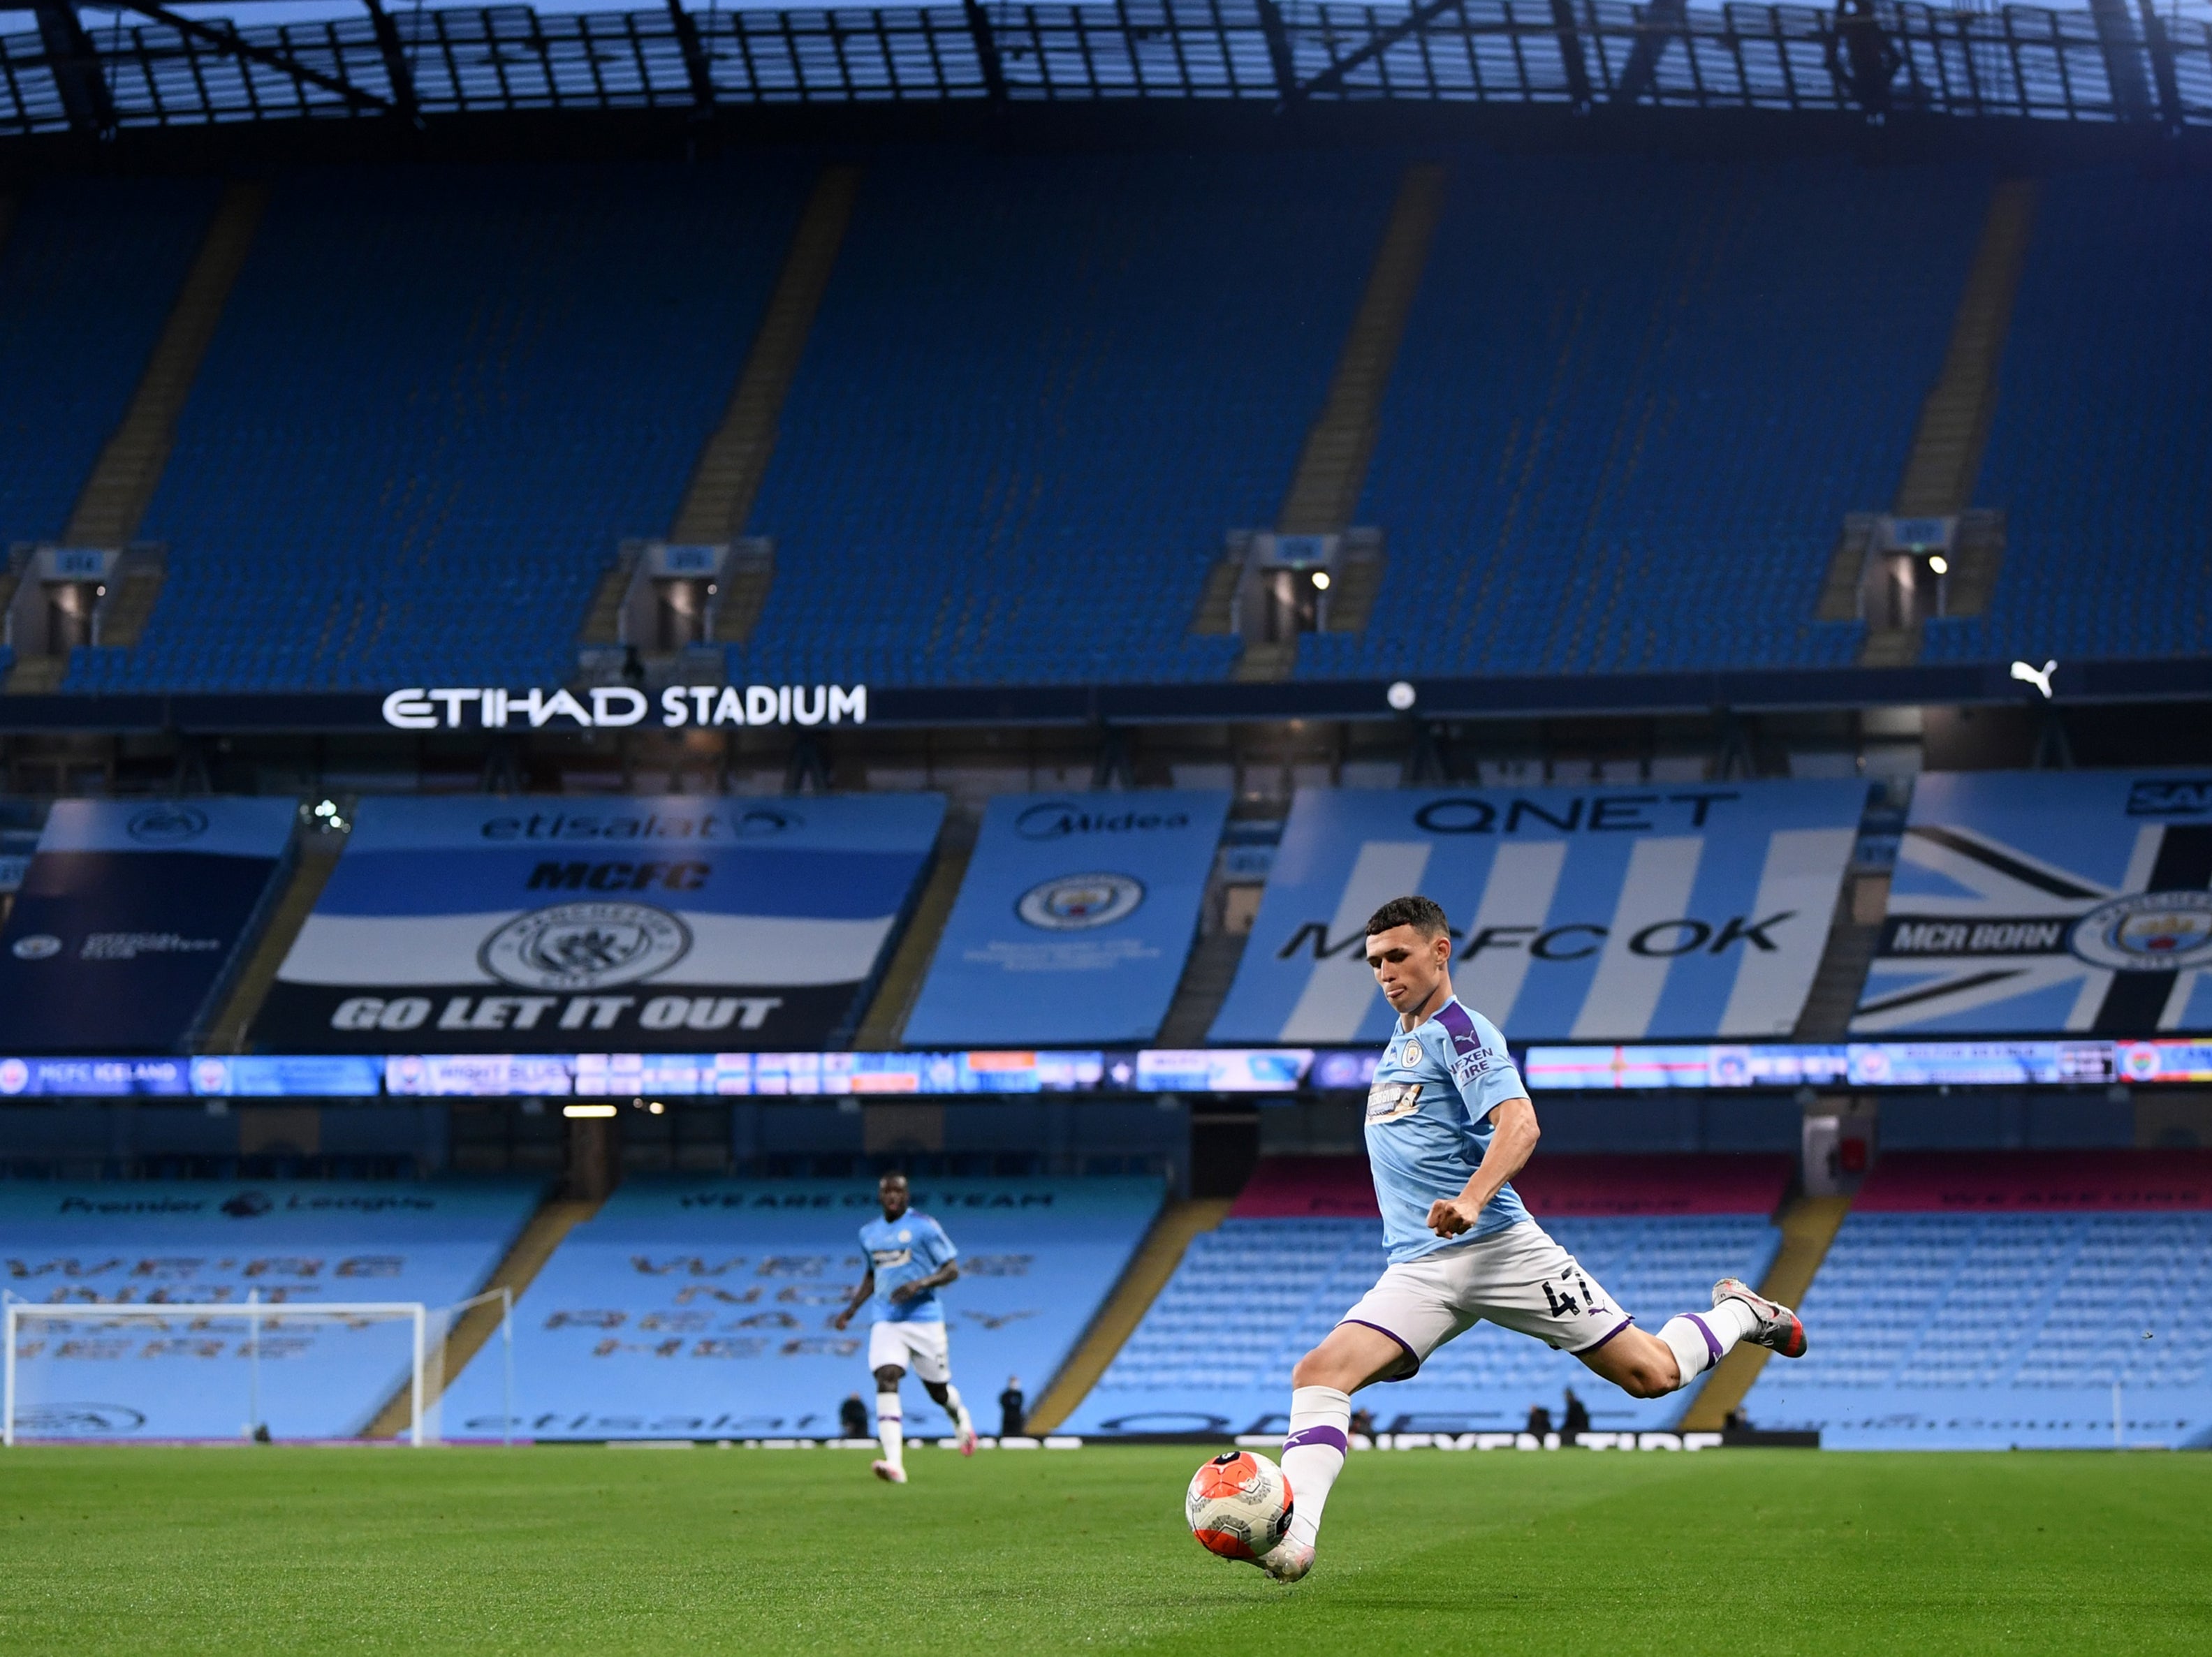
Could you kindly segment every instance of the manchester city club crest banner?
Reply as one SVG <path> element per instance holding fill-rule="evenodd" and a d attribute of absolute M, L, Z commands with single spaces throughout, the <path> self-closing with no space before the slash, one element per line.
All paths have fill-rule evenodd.
<path fill-rule="evenodd" d="M 289 844 L 298 808 L 291 798 L 61 801 L 52 809 L 0 943 L 0 1050 L 39 1053 L 176 1052 L 212 1018 L 236 950 L 249 932 Z"/>
<path fill-rule="evenodd" d="M 939 794 L 881 795 L 767 800 L 690 797 L 582 800 L 374 798 L 362 802 L 349 846 L 284 962 L 253 1032 L 264 1047 L 299 1051 L 744 1051 L 819 1046 L 854 1017 L 925 866 L 945 813 Z"/>
<path fill-rule="evenodd" d="M 1230 803 L 1226 790 L 1003 796 L 992 801 L 947 928 L 903 1036 L 908 1044 L 924 1047 L 1142 1041 L 1155 1036 L 1169 1007 L 1195 933 L 1200 904 Z"/>
<path fill-rule="evenodd" d="M 1854 1034 L 2077 1031 L 2125 1035 L 2212 1028 L 2212 988 L 2203 982 L 2212 949 L 2212 775 L 2175 772 L 1929 774 L 1917 783 L 1875 957 L 1851 1028 Z"/>
<path fill-rule="evenodd" d="M 1213 1041 L 1316 1044 L 1384 1040 L 1395 1019 L 1364 959 L 1364 923 L 1388 898 L 1424 893 L 1443 906 L 1454 932 L 1454 987 L 1461 1001 L 1488 1016 L 1516 1041 L 1785 1036 L 1793 1028 L 1818 967 L 1866 795 L 1857 781 L 1787 780 L 1579 789 L 1300 791 L 1231 994 L 1209 1035 Z"/>

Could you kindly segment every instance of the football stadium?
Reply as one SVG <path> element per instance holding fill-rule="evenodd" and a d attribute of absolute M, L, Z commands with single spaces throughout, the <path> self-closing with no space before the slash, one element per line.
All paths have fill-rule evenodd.
<path fill-rule="evenodd" d="M 2204 1 L 966 0 L 811 10 L 721 0 L 0 0 L 0 1520 L 10 1539 L 0 1649 L 25 1652 L 1396 1650 L 1919 1652 L 2212 1650 L 2212 9 Z"/>

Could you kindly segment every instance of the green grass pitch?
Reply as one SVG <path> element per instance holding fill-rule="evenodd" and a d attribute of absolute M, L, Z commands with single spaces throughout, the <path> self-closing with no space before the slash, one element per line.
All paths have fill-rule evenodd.
<path fill-rule="evenodd" d="M 858 1451 L 669 1451 L 579 1447 L 509 1450 L 18 1449 L 0 1457 L 1 1651 L 93 1652 L 931 1653 L 1164 1652 L 1575 1654 L 2212 1652 L 2212 1455 L 1857 1455 L 1801 1452 L 1358 1454 L 1335 1490 L 1315 1575 L 1291 1590 L 1202 1552 L 1184 1531 L 1179 1503 L 1196 1448 L 912 1454 L 910 1485 L 881 1486 Z"/>

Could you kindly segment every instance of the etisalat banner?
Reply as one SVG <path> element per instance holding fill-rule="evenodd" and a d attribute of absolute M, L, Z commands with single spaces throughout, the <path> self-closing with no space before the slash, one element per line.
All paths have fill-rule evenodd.
<path fill-rule="evenodd" d="M 883 794 L 777 800 L 689 797 L 581 800 L 372 798 L 361 803 L 349 844 L 280 970 L 253 1035 L 274 1049 L 385 1053 L 399 1042 L 459 1052 L 572 1052 L 581 1047 L 702 1051 L 817 1047 L 848 1021 L 878 968 L 930 855 L 945 808 L 939 794 Z"/>
<path fill-rule="evenodd" d="M 1334 1042 L 1385 1040 L 1395 1019 L 1364 960 L 1364 922 L 1393 896 L 1423 893 L 1443 905 L 1454 933 L 1453 985 L 1459 999 L 1494 1020 L 1515 1041 L 1784 1036 L 1793 1029 L 1819 963 L 1866 796 L 1857 781 L 1796 780 L 1585 789 L 1300 791 L 1232 989 L 1209 1037 L 1217 1042 Z"/>
<path fill-rule="evenodd" d="M 0 1049 L 36 1053 L 177 1051 L 210 1021 L 234 955 L 250 932 L 290 843 L 298 806 L 290 798 L 148 800 L 67 800 L 52 807 L 0 942 Z"/>
<path fill-rule="evenodd" d="M 1922 1031 L 1947 1034 L 2068 1031 L 2128 1036 L 2212 1024 L 2212 774 L 2123 771 L 1923 774 L 1916 787 L 1876 952 L 1851 1029 L 1856 1034 Z"/>
<path fill-rule="evenodd" d="M 1138 1041 L 1152 1040 L 1165 1017 L 1196 932 L 1200 908 L 1231 799 L 1225 789 L 1001 796 L 992 801 L 947 926 L 904 1034 L 905 1041 L 923 1047 Z"/>

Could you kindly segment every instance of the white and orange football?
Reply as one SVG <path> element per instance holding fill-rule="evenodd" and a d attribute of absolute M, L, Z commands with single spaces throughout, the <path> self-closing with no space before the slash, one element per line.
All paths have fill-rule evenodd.
<path fill-rule="evenodd" d="M 1212 1553 L 1231 1559 L 1256 1561 L 1274 1548 L 1289 1531 L 1294 1503 L 1290 1485 L 1280 1468 L 1267 1457 L 1243 1450 L 1218 1455 L 1200 1466 L 1191 1481 L 1186 1498 L 1186 1517 L 1194 1537 Z"/>

